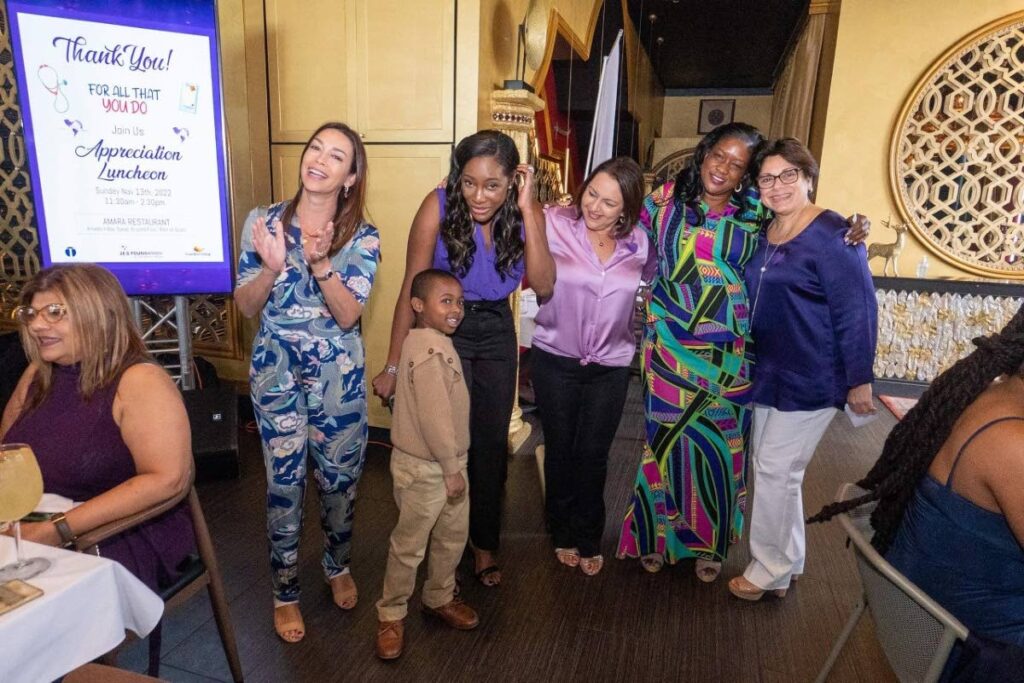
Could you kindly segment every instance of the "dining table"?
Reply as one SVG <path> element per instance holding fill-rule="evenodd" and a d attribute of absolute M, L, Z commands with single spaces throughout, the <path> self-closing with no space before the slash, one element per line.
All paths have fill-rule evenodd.
<path fill-rule="evenodd" d="M 22 552 L 25 557 L 44 557 L 52 563 L 47 569 L 26 582 L 44 591 L 42 595 L 0 615 L 0 681 L 7 683 L 36 683 L 53 681 L 82 665 L 108 653 L 124 640 L 128 630 L 143 638 L 154 629 L 162 617 L 164 604 L 160 597 L 117 562 L 92 554 L 76 552 L 23 541 Z M 15 544 L 10 536 L 0 535 L 0 567 L 15 560 Z"/>

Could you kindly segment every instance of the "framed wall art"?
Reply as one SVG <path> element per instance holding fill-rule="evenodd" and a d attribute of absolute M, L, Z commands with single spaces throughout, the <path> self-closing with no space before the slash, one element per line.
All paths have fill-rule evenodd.
<path fill-rule="evenodd" d="M 735 105 L 735 99 L 702 99 L 700 103 L 698 127 L 698 133 L 703 134 L 711 132 L 716 127 L 733 121 Z"/>

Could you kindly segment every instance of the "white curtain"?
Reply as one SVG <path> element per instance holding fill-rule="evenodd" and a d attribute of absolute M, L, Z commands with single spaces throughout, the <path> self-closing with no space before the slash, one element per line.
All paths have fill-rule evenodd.
<path fill-rule="evenodd" d="M 617 121 L 617 106 L 619 77 L 621 58 L 620 46 L 624 32 L 620 29 L 608 56 L 604 59 L 600 81 L 593 128 L 590 141 L 587 161 L 583 177 L 587 177 L 594 168 L 614 155 L 614 138 Z"/>

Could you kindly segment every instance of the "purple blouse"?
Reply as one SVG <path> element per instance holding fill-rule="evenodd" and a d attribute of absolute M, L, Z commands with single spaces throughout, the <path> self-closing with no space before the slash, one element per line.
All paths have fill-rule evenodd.
<path fill-rule="evenodd" d="M 472 263 L 465 275 L 459 278 L 464 290 L 465 301 L 494 301 L 506 298 L 516 289 L 522 280 L 526 262 L 522 259 L 514 265 L 511 274 L 500 273 L 495 269 L 496 251 L 493 245 L 488 249 L 480 225 L 474 222 L 474 241 L 476 249 Z M 450 265 L 446 246 L 439 232 L 436 242 L 432 267 L 454 273 L 454 269 Z M 446 206 L 446 193 L 443 187 L 436 190 L 440 208 L 440 220 L 444 221 Z"/>
<path fill-rule="evenodd" d="M 649 281 L 653 276 L 657 264 L 646 234 L 638 227 L 626 238 L 617 240 L 614 253 L 602 264 L 588 239 L 585 222 L 574 207 L 549 207 L 545 209 L 547 238 L 556 266 L 557 277 L 552 296 L 542 303 L 537 314 L 533 344 L 546 351 L 561 356 L 579 359 L 581 364 L 595 363 L 613 367 L 629 366 L 637 346 L 632 324 L 637 290 L 642 278 Z"/>
<path fill-rule="evenodd" d="M 791 241 L 778 245 L 770 244 L 762 233 L 754 254 L 746 266 L 746 284 L 751 303 L 751 329 L 755 358 L 752 402 L 786 411 L 816 410 L 832 406 L 842 409 L 850 388 L 872 382 L 877 332 L 877 303 L 863 245 L 847 246 L 843 239 L 847 226 L 845 218 L 832 211 L 824 211 Z"/>

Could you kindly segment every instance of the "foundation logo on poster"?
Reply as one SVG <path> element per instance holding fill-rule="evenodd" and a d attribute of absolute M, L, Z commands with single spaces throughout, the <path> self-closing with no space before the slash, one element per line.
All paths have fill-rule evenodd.
<path fill-rule="evenodd" d="M 65 255 L 70 258 L 74 258 L 77 254 L 77 249 L 72 246 L 67 246 L 64 251 Z"/>
<path fill-rule="evenodd" d="M 118 256 L 125 258 L 159 258 L 163 256 L 163 251 L 153 250 L 149 250 L 131 249 L 124 245 L 122 245 Z"/>

